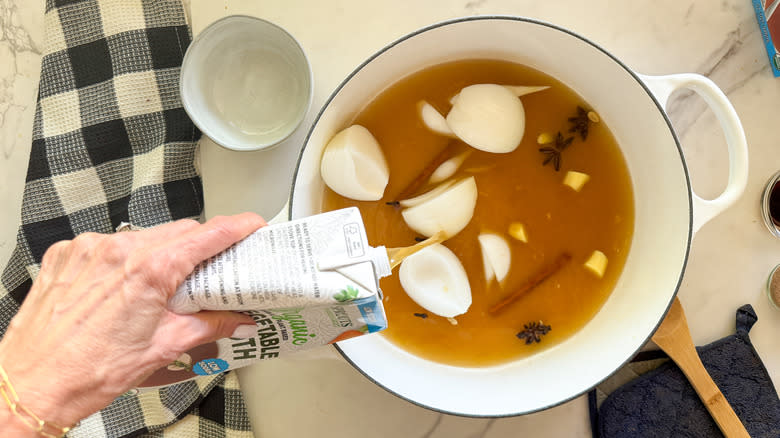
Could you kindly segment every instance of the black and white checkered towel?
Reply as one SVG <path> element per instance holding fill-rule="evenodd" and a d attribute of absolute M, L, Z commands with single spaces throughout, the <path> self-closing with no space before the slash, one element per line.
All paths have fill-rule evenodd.
<path fill-rule="evenodd" d="M 182 218 L 200 216 L 202 209 L 202 186 L 193 161 L 200 134 L 182 109 L 179 92 L 179 70 L 190 36 L 180 0 L 47 0 L 45 16 L 46 36 L 35 121 L 17 244 L 0 282 L 0 336 L 4 332 L 31 287 L 44 252 L 53 243 L 87 231 L 111 233 L 122 220 L 146 227 Z M 170 436 L 193 437 L 252 437 L 251 430 L 236 377 L 231 373 L 173 385 L 163 389 L 122 395 L 108 407 L 86 419 L 70 433 L 71 437 Z"/>

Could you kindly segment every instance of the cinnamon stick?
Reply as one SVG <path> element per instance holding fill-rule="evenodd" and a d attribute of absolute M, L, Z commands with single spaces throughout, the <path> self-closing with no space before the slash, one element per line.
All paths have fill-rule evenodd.
<path fill-rule="evenodd" d="M 397 195 L 391 203 L 386 203 L 389 205 L 395 205 L 396 202 L 409 198 L 419 190 L 428 180 L 433 172 L 443 163 L 454 155 L 458 143 L 453 141 L 443 148 L 441 152 L 431 160 L 421 172 Z"/>
<path fill-rule="evenodd" d="M 551 276 L 557 272 L 567 264 L 571 260 L 572 256 L 568 253 L 564 252 L 555 259 L 551 264 L 544 266 L 517 289 L 502 300 L 488 309 L 488 313 L 494 316 L 501 312 L 527 293 L 533 290 Z"/>

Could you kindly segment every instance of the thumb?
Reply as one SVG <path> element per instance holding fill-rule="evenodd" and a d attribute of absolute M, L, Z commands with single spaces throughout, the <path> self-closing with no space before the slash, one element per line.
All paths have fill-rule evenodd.
<path fill-rule="evenodd" d="M 185 316 L 181 322 L 184 327 L 180 327 L 179 333 L 187 333 L 188 335 L 182 339 L 183 343 L 182 347 L 186 350 L 193 348 L 199 345 L 215 341 L 219 339 L 231 337 L 236 338 L 248 338 L 254 336 L 257 330 L 257 326 L 252 318 L 246 314 L 228 311 L 202 311 L 197 313 Z"/>

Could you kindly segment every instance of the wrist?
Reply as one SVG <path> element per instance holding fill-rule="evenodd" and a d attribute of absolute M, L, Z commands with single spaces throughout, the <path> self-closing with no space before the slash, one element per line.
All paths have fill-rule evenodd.
<path fill-rule="evenodd" d="M 13 378 L 0 361 L 0 424 L 4 424 L 4 433 L 10 433 L 10 436 L 61 436 L 80 420 L 75 413 L 69 412 L 67 399 L 58 400 L 50 394 L 43 394 L 29 389 L 27 379 L 20 378 L 18 386 Z"/>
<path fill-rule="evenodd" d="M 28 426 L 17 416 L 12 412 L 10 407 L 0 395 L 0 435 L 10 437 L 14 437 L 18 438 L 25 437 L 36 437 L 40 436 Z"/>

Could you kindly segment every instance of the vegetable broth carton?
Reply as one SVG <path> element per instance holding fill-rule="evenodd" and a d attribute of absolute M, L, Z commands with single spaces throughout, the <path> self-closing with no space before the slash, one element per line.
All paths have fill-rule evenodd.
<path fill-rule="evenodd" d="M 140 386 L 145 387 L 161 386 L 205 375 L 216 374 L 264 360 L 382 330 L 388 327 L 378 280 L 392 273 L 385 247 L 370 248 L 359 210 L 353 207 L 262 228 L 225 251 L 200 264 L 186 279 L 168 303 L 169 308 L 176 313 L 189 314 L 204 310 L 224 310 L 241 311 L 253 317 L 257 326 L 256 336 L 246 339 L 226 338 L 194 348 L 181 356 L 172 364 L 155 372 Z"/>

